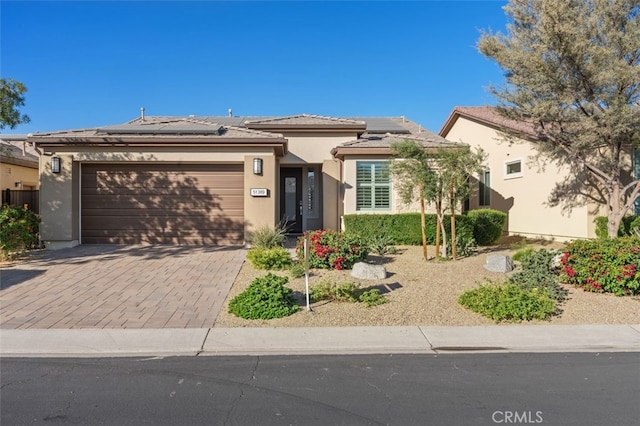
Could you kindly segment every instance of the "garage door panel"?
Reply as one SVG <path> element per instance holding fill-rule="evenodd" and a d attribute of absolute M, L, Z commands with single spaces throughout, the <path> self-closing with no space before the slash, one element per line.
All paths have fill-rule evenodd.
<path fill-rule="evenodd" d="M 155 244 L 238 244 L 243 242 L 244 226 L 243 165 L 99 165 L 85 164 L 82 168 L 81 209 L 82 243 Z"/>

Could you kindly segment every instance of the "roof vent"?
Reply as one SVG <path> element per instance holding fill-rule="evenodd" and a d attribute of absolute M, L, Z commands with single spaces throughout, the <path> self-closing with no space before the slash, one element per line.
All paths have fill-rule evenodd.
<path fill-rule="evenodd" d="M 140 108 L 141 116 L 141 122 L 144 122 L 145 120 L 145 108 L 143 107 Z"/>
<path fill-rule="evenodd" d="M 231 108 L 229 108 L 228 111 L 228 115 L 229 117 L 233 117 L 233 112 Z"/>

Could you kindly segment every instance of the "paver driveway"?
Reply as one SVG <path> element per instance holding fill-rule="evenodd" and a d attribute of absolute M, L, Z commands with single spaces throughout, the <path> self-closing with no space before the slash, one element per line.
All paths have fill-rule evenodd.
<path fill-rule="evenodd" d="M 246 250 L 235 247 L 201 247 L 84 245 L 75 248 L 45 252 L 33 259 L 0 270 L 0 329 L 52 328 L 207 328 L 212 326 L 245 258 Z"/>

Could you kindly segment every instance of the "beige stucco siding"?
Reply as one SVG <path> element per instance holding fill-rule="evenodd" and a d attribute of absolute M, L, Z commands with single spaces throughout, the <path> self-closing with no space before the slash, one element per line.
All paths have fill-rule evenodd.
<path fill-rule="evenodd" d="M 560 241 L 577 238 L 585 238 L 593 236 L 592 218 L 588 213 L 588 205 L 575 207 L 570 211 L 564 211 L 562 206 L 552 207 L 548 205 L 548 199 L 557 182 L 561 182 L 568 174 L 568 170 L 558 167 L 553 164 L 547 164 L 544 168 L 535 161 L 533 147 L 529 142 L 523 141 L 511 144 L 503 139 L 498 131 L 493 128 L 460 116 L 445 137 L 450 141 L 468 143 L 472 148 L 480 147 L 489 155 L 486 163 L 491 174 L 491 182 L 490 203 L 487 207 L 503 211 L 509 215 L 507 229 L 510 234 L 518 234 L 534 237 L 540 236 L 548 238 L 554 238 Z M 520 161 L 521 173 L 507 174 L 505 164 Z M 470 209 L 480 208 L 477 192 L 470 200 Z"/>
<path fill-rule="evenodd" d="M 79 172 L 79 164 L 73 161 L 73 156 L 57 154 L 61 159 L 61 171 L 58 175 L 51 172 L 51 156 L 41 156 L 40 161 L 41 176 L 40 209 L 43 220 L 40 227 L 41 237 L 47 248 L 55 249 L 74 246 L 79 244 Z"/>
<path fill-rule="evenodd" d="M 282 165 L 309 164 L 321 164 L 325 160 L 331 159 L 330 151 L 335 147 L 345 142 L 351 141 L 357 139 L 357 133 L 319 133 L 315 134 L 311 133 L 283 133 L 288 140 L 288 154 L 280 161 Z"/>
<path fill-rule="evenodd" d="M 17 190 L 24 189 L 39 189 L 39 175 L 38 168 L 32 168 L 14 164 L 0 163 L 0 188 L 3 189 Z"/>

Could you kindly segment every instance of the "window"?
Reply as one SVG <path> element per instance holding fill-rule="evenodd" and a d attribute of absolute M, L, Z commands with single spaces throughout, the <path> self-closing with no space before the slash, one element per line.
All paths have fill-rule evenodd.
<path fill-rule="evenodd" d="M 309 216 L 307 217 L 317 217 L 317 198 L 316 193 L 317 191 L 315 179 L 315 170 L 309 169 L 307 172 L 307 209 Z"/>
<path fill-rule="evenodd" d="M 479 206 L 490 206 L 490 191 L 491 193 L 490 170 L 486 170 L 481 172 L 479 178 Z"/>
<path fill-rule="evenodd" d="M 356 210 L 360 211 L 375 210 L 388 210 L 391 208 L 390 201 L 391 188 L 388 162 L 356 162 Z"/>
<path fill-rule="evenodd" d="M 523 176 L 522 171 L 522 159 L 515 159 L 510 161 L 505 162 L 505 179 L 517 178 Z"/>

